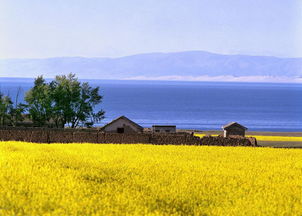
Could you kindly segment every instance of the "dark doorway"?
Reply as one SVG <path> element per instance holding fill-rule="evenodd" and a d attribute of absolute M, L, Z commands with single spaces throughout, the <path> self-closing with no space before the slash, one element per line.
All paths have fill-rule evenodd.
<path fill-rule="evenodd" d="M 124 128 L 117 128 L 117 133 L 124 133 Z"/>

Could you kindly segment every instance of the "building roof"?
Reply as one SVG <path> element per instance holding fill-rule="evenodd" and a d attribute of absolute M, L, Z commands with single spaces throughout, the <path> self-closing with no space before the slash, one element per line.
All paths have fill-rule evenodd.
<path fill-rule="evenodd" d="M 238 127 L 242 128 L 242 129 L 246 130 L 249 129 L 240 124 L 236 122 L 232 122 L 227 124 L 221 127 L 224 129 L 227 129 L 235 126 Z"/>
<path fill-rule="evenodd" d="M 117 118 L 103 126 L 102 129 L 103 129 L 119 120 L 122 119 L 127 121 L 134 126 L 140 130 L 143 130 L 143 127 L 142 127 L 136 123 L 124 116 L 121 116 Z"/>

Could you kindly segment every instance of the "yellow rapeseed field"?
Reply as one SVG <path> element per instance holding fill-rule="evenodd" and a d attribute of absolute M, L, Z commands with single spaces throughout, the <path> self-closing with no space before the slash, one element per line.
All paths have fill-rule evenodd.
<path fill-rule="evenodd" d="M 0 142 L 0 215 L 129 215 L 256 215 L 302 215 L 302 149 L 285 149 L 238 147 L 174 146 L 99 144 L 36 144 L 17 142 Z"/>
<path fill-rule="evenodd" d="M 259 141 L 274 141 L 297 142 L 302 142 L 302 137 L 285 136 L 266 136 L 262 135 L 264 136 L 258 135 L 249 135 L 253 137 L 254 137 Z M 207 134 L 200 134 L 196 133 L 195 136 L 202 137 L 206 135 Z M 211 135 L 214 136 L 218 136 L 217 134 L 213 134 L 215 135 Z"/>

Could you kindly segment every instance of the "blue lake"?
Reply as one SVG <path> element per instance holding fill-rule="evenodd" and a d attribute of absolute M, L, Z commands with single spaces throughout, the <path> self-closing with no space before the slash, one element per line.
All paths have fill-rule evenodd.
<path fill-rule="evenodd" d="M 152 81 L 119 81 L 97 80 L 88 80 L 92 86 L 101 86 L 101 95 L 104 95 L 103 103 L 95 109 L 101 108 L 106 111 L 106 117 L 100 126 L 121 115 L 125 115 L 142 126 L 149 127 L 154 124 L 168 124 L 177 125 L 178 128 L 207 130 L 214 130 L 221 129 L 221 126 L 231 121 L 236 121 L 244 125 L 253 131 L 302 131 L 302 84 L 243 83 L 184 82 Z M 22 95 L 19 101 L 21 101 L 24 94 L 33 84 L 33 79 L 24 79 L 0 78 L 0 91 L 5 94 L 15 97 L 20 87 Z"/>

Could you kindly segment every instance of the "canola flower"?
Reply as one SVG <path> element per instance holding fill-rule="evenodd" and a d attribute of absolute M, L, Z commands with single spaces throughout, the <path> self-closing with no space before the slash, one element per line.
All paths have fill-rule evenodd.
<path fill-rule="evenodd" d="M 162 146 L 135 144 L 130 145 L 106 144 L 36 144 L 20 142 L 0 142 L 0 215 L 256 215 L 302 215 L 302 149 L 285 149 L 238 147 L 191 146 Z"/>
<path fill-rule="evenodd" d="M 254 137 L 259 141 L 277 141 L 298 142 L 302 142 L 302 137 L 285 136 L 268 136 L 254 135 L 249 135 L 253 137 Z M 197 133 L 193 135 L 200 137 L 206 136 L 206 134 L 203 134 Z M 217 134 L 213 134 L 215 135 L 211 135 L 214 136 L 218 136 Z"/>

